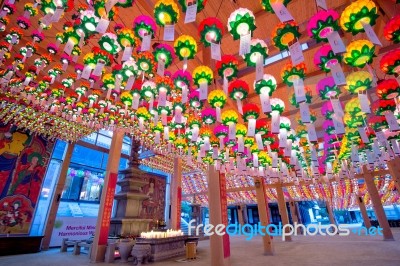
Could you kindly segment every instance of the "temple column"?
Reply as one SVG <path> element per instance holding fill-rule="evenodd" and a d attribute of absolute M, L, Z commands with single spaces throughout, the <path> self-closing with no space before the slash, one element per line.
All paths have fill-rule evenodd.
<path fill-rule="evenodd" d="M 396 157 L 396 158 L 392 160 L 387 162 L 387 165 L 391 176 L 393 180 L 398 193 L 400 193 L 400 158 L 398 157 Z"/>
<path fill-rule="evenodd" d="M 362 196 L 360 194 L 358 197 L 358 203 L 362 217 L 364 222 L 364 226 L 369 229 L 371 227 L 371 223 L 367 213 L 366 207 Z"/>
<path fill-rule="evenodd" d="M 256 195 L 258 211 L 261 224 L 261 225 L 265 227 L 269 225 L 270 222 L 269 217 L 269 213 L 267 199 L 265 192 L 264 179 L 259 177 L 255 177 L 254 180 L 256 191 Z M 265 235 L 263 235 L 263 243 L 264 255 L 274 255 L 274 249 L 272 241 L 271 236 L 265 232 Z"/>
<path fill-rule="evenodd" d="M 227 213 L 226 190 L 226 186 L 225 175 L 219 173 L 212 165 L 208 167 L 208 188 L 209 210 L 209 221 L 211 225 L 216 226 L 220 224 L 224 224 L 227 225 Z M 211 266 L 230 266 L 230 252 L 229 235 L 227 234 L 220 236 L 214 233 L 214 234 L 210 236 L 210 248 Z"/>
<path fill-rule="evenodd" d="M 332 224 L 336 225 L 336 220 L 334 216 L 334 213 L 330 200 L 327 200 L 326 203 L 326 207 L 328 214 L 331 225 Z"/>
<path fill-rule="evenodd" d="M 289 220 L 288 215 L 287 208 L 285 200 L 282 185 L 280 181 L 279 183 L 277 183 L 276 189 L 278 201 L 278 207 L 282 222 L 282 225 L 289 224 Z M 287 235 L 284 240 L 288 242 L 292 241 L 292 237 Z M 287 234 L 289 232 L 289 228 L 285 228 L 288 230 L 286 230 Z"/>
<path fill-rule="evenodd" d="M 90 258 L 91 262 L 100 262 L 104 261 L 105 254 L 106 250 L 110 224 L 111 214 L 115 192 L 116 185 L 118 174 L 123 138 L 125 134 L 124 130 L 115 130 L 113 133 L 108 159 L 104 181 L 103 190 L 101 197 L 96 227 L 95 235 L 92 246 L 91 254 Z"/>
<path fill-rule="evenodd" d="M 171 178 L 171 194 L 170 192 L 171 198 L 170 200 L 171 204 L 171 219 L 170 228 L 174 230 L 179 230 L 181 227 L 181 210 L 182 190 L 182 186 L 181 188 L 182 180 L 182 159 L 178 157 L 174 157 L 174 173 Z"/>
<path fill-rule="evenodd" d="M 65 154 L 58 180 L 54 191 L 52 200 L 51 205 L 49 209 L 49 213 L 46 222 L 44 237 L 42 243 L 41 250 L 48 250 L 49 248 L 51 238 L 54 226 L 54 223 L 56 219 L 56 216 L 60 202 L 62 192 L 64 188 L 68 170 L 72 156 L 73 151 L 75 146 L 75 142 L 70 144 L 67 144 L 68 146 Z"/>
<path fill-rule="evenodd" d="M 300 223 L 298 216 L 298 213 L 296 205 L 296 202 L 292 200 L 289 203 L 290 211 L 292 219 L 292 221 L 293 225 L 297 224 L 301 224 Z M 300 230 L 300 228 L 297 228 L 297 232 L 296 232 L 297 234 L 301 233 Z"/>
<path fill-rule="evenodd" d="M 238 222 L 239 224 L 244 225 L 245 223 L 243 215 L 243 213 L 245 206 L 243 205 L 239 205 L 237 206 Z"/>
<path fill-rule="evenodd" d="M 374 182 L 374 178 L 373 174 L 369 171 L 365 165 L 363 167 L 363 172 L 365 183 L 366 185 L 374 208 L 375 214 L 378 220 L 379 224 L 380 227 L 383 228 L 383 234 L 384 240 L 394 240 L 393 235 L 391 230 L 386 216 L 384 210 L 379 194 Z"/>

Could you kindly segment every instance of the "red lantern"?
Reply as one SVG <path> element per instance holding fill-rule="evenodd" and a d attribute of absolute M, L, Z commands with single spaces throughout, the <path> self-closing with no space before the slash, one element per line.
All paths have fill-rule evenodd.
<path fill-rule="evenodd" d="M 376 93 L 379 98 L 382 99 L 388 100 L 389 99 L 393 99 L 399 96 L 400 92 L 400 88 L 399 84 L 396 79 L 387 79 L 382 81 L 378 84 L 378 85 L 376 89 Z"/>

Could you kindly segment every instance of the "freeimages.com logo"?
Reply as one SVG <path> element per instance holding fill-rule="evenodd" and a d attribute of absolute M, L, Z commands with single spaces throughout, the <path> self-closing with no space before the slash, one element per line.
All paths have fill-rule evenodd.
<path fill-rule="evenodd" d="M 380 226 L 367 228 L 362 226 L 361 227 L 349 228 L 344 225 L 337 225 L 333 224 L 323 225 L 321 223 L 304 225 L 296 223 L 283 225 L 280 223 L 277 225 L 271 224 L 264 226 L 259 223 L 254 225 L 246 224 L 243 225 L 235 223 L 227 226 L 223 224 L 219 224 L 215 226 L 211 224 L 205 224 L 193 225 L 197 220 L 190 220 L 188 227 L 189 236 L 194 232 L 196 236 L 199 236 L 202 230 L 206 236 L 211 236 L 215 234 L 221 236 L 227 234 L 231 236 L 238 235 L 246 236 L 246 240 L 250 241 L 253 237 L 258 235 L 263 236 L 267 235 L 274 236 L 281 236 L 283 241 L 285 240 L 287 236 L 307 235 L 312 236 L 318 235 L 327 236 L 333 236 L 337 235 L 342 236 L 347 236 L 352 233 L 356 235 L 366 235 L 370 236 L 379 235 L 383 235 L 382 229 Z"/>

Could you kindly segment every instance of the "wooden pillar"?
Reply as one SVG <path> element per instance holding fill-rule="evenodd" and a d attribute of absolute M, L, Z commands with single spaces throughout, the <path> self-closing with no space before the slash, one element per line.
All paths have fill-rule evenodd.
<path fill-rule="evenodd" d="M 123 130 L 117 130 L 113 132 L 106 170 L 102 194 L 101 197 L 96 227 L 95 235 L 92 246 L 90 258 L 91 262 L 100 262 L 104 261 L 107 244 L 111 214 L 115 191 L 118 173 L 124 134 L 125 134 Z"/>
<path fill-rule="evenodd" d="M 211 225 L 216 226 L 222 224 L 227 223 L 226 191 L 225 176 L 219 173 L 219 171 L 215 170 L 214 166 L 210 165 L 208 168 L 208 188 L 209 210 L 209 221 Z M 230 256 L 229 235 L 220 236 L 215 234 L 210 236 L 210 248 L 211 266 L 230 266 Z M 225 185 L 225 191 L 220 189 Z"/>
<path fill-rule="evenodd" d="M 358 203 L 362 217 L 364 222 L 364 226 L 369 229 L 371 227 L 371 223 L 367 213 L 366 207 L 362 196 L 360 194 L 358 197 Z"/>
<path fill-rule="evenodd" d="M 239 205 L 237 206 L 238 222 L 239 224 L 243 225 L 245 224 L 243 214 L 244 208 L 243 206 L 245 205 Z"/>
<path fill-rule="evenodd" d="M 374 178 L 373 173 L 370 172 L 364 164 L 363 169 L 363 173 L 365 182 L 372 202 L 376 216 L 378 220 L 379 224 L 380 227 L 383 228 L 383 234 L 384 240 L 394 240 L 388 221 L 384 211 L 380 197 L 377 189 L 374 182 Z"/>
<path fill-rule="evenodd" d="M 181 227 L 181 208 L 182 190 L 181 186 L 182 180 L 182 159 L 178 157 L 174 157 L 174 174 L 172 175 L 171 182 L 171 194 L 170 192 L 171 198 L 171 229 L 175 230 L 179 230 Z"/>
<path fill-rule="evenodd" d="M 51 237 L 53 230 L 55 221 L 63 189 L 64 189 L 66 179 L 72 155 L 75 146 L 75 142 L 70 144 L 66 144 L 68 145 L 67 150 L 64 157 L 61 169 L 57 183 L 52 197 L 52 201 L 49 209 L 49 213 L 46 222 L 44 237 L 42 243 L 41 250 L 48 250 L 49 248 Z"/>
<path fill-rule="evenodd" d="M 332 205 L 329 199 L 326 202 L 326 207 L 328 214 L 330 222 L 330 224 L 334 224 L 334 225 L 336 224 L 336 220 L 334 215 L 334 211 L 332 207 Z"/>
<path fill-rule="evenodd" d="M 286 225 L 284 224 L 289 224 L 289 220 L 288 215 L 286 204 L 282 187 L 282 184 L 279 182 L 276 187 L 277 196 L 278 200 L 278 207 L 282 222 L 282 226 Z M 292 240 L 291 236 L 286 236 L 284 240 L 288 242 L 292 241 Z M 286 231 L 288 234 L 288 229 L 290 228 L 285 228 L 287 229 Z"/>
<path fill-rule="evenodd" d="M 261 225 L 266 227 L 270 224 L 267 197 L 266 198 L 265 190 L 264 179 L 259 177 L 255 177 L 254 179 L 256 191 L 256 195 L 258 211 L 260 220 L 261 221 Z M 264 255 L 274 255 L 274 249 L 272 241 L 271 236 L 265 232 L 266 228 L 264 231 L 265 235 L 261 238 L 263 238 L 263 243 Z"/>
<path fill-rule="evenodd" d="M 396 158 L 392 160 L 387 162 L 387 165 L 391 176 L 393 180 L 398 193 L 400 193 L 400 158 L 398 157 L 396 157 Z"/>
<path fill-rule="evenodd" d="M 297 205 L 295 201 L 291 200 L 289 203 L 290 211 L 292 219 L 292 221 L 293 225 L 298 224 L 300 224 L 300 219 L 299 221 L 298 214 Z M 301 234 L 301 231 L 300 233 L 301 228 L 299 227 L 298 226 L 296 234 Z"/>

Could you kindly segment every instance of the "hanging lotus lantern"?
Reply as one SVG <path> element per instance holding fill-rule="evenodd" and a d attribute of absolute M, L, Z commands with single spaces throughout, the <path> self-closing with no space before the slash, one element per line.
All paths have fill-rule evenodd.
<path fill-rule="evenodd" d="M 225 78 L 229 81 L 236 77 L 237 75 L 238 69 L 238 65 L 239 63 L 235 56 L 231 55 L 224 55 L 221 57 L 221 61 L 217 61 L 216 64 L 216 68 L 221 78 Z"/>
<path fill-rule="evenodd" d="M 43 38 L 45 38 L 43 33 L 37 30 L 33 30 L 31 36 L 33 40 L 34 41 L 39 43 L 45 39 Z"/>
<path fill-rule="evenodd" d="M 386 116 L 373 115 L 368 117 L 368 125 L 373 129 L 376 131 L 380 131 L 384 129 L 388 129 L 389 126 L 385 117 Z"/>
<path fill-rule="evenodd" d="M 23 16 L 19 16 L 17 19 L 17 24 L 21 29 L 25 30 L 29 29 L 30 25 L 31 27 L 31 23 L 29 19 L 30 18 L 27 18 Z"/>
<path fill-rule="evenodd" d="M 133 29 L 136 36 L 142 40 L 144 36 L 151 35 L 153 39 L 157 29 L 157 27 L 152 17 L 151 17 L 144 15 L 140 15 L 135 18 L 133 24 Z"/>
<path fill-rule="evenodd" d="M 370 24 L 371 26 L 375 25 L 378 15 L 377 13 L 378 9 L 375 4 L 372 0 L 358 0 L 349 5 L 345 9 L 341 14 L 340 21 L 340 25 L 343 30 L 351 33 L 354 35 L 360 32 L 364 32 L 363 24 Z"/>
<path fill-rule="evenodd" d="M 118 12 L 118 10 L 116 6 L 114 6 L 107 12 L 105 5 L 106 5 L 106 1 L 102 0 L 97 0 L 93 1 L 93 6 L 95 13 L 96 16 L 102 18 L 107 18 L 112 21 L 114 19 Z"/>
<path fill-rule="evenodd" d="M 279 23 L 276 27 L 272 33 L 272 40 L 275 47 L 282 51 L 288 49 L 289 44 L 293 42 L 298 38 L 300 37 L 299 28 L 296 22 L 292 21 L 288 21 L 290 22 Z"/>
<path fill-rule="evenodd" d="M 247 66 L 256 66 L 256 63 L 259 56 L 264 59 L 263 62 L 268 56 L 268 48 L 266 44 L 263 40 L 257 39 L 252 39 L 250 43 L 250 52 L 244 55 L 243 57 L 247 64 Z"/>
<path fill-rule="evenodd" d="M 195 55 L 197 52 L 197 44 L 193 37 L 192 37 L 188 35 L 182 35 L 176 39 L 174 43 L 175 54 L 179 57 L 180 60 L 189 59 L 193 59 Z"/>
<path fill-rule="evenodd" d="M 85 34 L 85 36 L 89 36 L 94 33 L 95 33 L 95 30 L 99 22 L 99 19 L 95 14 L 93 10 L 84 10 L 80 11 L 80 17 L 81 21 L 80 26 L 84 32 Z"/>
<path fill-rule="evenodd" d="M 127 111 L 128 107 L 132 105 L 133 98 L 132 94 L 128 91 L 125 91 L 121 93 L 120 98 L 121 102 L 125 105 L 125 112 Z"/>
<path fill-rule="evenodd" d="M 241 101 L 244 99 L 246 99 L 249 92 L 249 87 L 247 83 L 244 81 L 239 79 L 234 81 L 229 84 L 228 91 L 230 98 L 237 101 L 238 107 L 241 113 L 241 105 L 242 107 Z"/>
<path fill-rule="evenodd" d="M 11 28 L 9 34 L 6 35 L 5 40 L 12 45 L 18 44 L 22 36 L 22 32 L 17 28 Z"/>
<path fill-rule="evenodd" d="M 194 1 L 194 3 L 197 3 L 197 13 L 198 13 L 203 10 L 206 4 L 207 0 L 200 0 L 198 1 Z M 182 8 L 182 10 L 185 14 L 187 10 L 188 3 L 193 3 L 193 2 L 185 0 L 178 0 L 178 2 Z"/>
<path fill-rule="evenodd" d="M 182 91 L 185 87 L 187 91 L 188 90 L 191 89 L 193 82 L 192 76 L 189 72 L 182 70 L 177 70 L 172 77 L 173 80 L 176 88 Z"/>
<path fill-rule="evenodd" d="M 277 98 L 271 98 L 270 101 L 272 112 L 271 110 L 270 116 L 272 117 L 271 122 L 272 125 L 271 128 L 272 133 L 279 133 L 280 116 L 283 112 L 285 108 L 284 102 L 281 99 Z"/>
<path fill-rule="evenodd" d="M 172 81 L 169 77 L 157 76 L 159 77 L 156 77 L 156 89 L 158 92 L 160 98 L 162 93 L 165 96 L 170 95 L 174 85 Z"/>
<path fill-rule="evenodd" d="M 264 74 L 262 79 L 258 81 L 255 81 L 254 86 L 255 92 L 260 95 L 267 95 L 272 96 L 272 93 L 276 90 L 277 86 L 277 84 L 276 80 L 272 75 L 268 74 Z"/>
<path fill-rule="evenodd" d="M 256 28 L 255 22 L 255 18 L 252 12 L 249 10 L 245 8 L 239 8 L 230 14 L 227 24 L 228 30 L 231 34 L 234 40 L 236 40 L 243 36 L 253 32 Z"/>
<path fill-rule="evenodd" d="M 170 45 L 166 44 L 159 44 L 154 48 L 153 53 L 154 57 L 157 62 L 158 62 L 161 60 L 164 62 L 165 66 L 165 68 L 168 68 L 172 63 L 175 57 L 174 50 Z"/>
<path fill-rule="evenodd" d="M 275 13 L 271 5 L 271 4 L 280 3 L 286 6 L 292 1 L 290 0 L 260 0 L 262 7 L 264 10 L 273 14 Z"/>
<path fill-rule="evenodd" d="M 395 16 L 388 21 L 384 28 L 384 34 L 385 38 L 389 41 L 393 41 L 395 43 L 399 43 L 400 41 L 400 15 L 396 15 L 398 16 Z"/>
<path fill-rule="evenodd" d="M 200 40 L 204 45 L 206 47 L 210 46 L 212 42 L 213 43 L 220 43 L 222 39 L 222 37 L 224 33 L 224 27 L 220 20 L 218 18 L 212 17 L 208 17 L 203 20 L 198 27 L 199 37 L 200 35 Z"/>
<path fill-rule="evenodd" d="M 137 77 L 139 73 L 139 70 L 137 65 L 135 61 L 131 59 L 126 61 L 122 64 L 122 68 L 120 71 L 124 81 L 126 81 L 132 76 Z"/>
<path fill-rule="evenodd" d="M 47 50 L 49 53 L 54 55 L 57 54 L 59 49 L 58 49 L 57 45 L 53 43 L 49 43 L 47 47 Z"/>
<path fill-rule="evenodd" d="M 332 49 L 330 45 L 324 45 L 315 53 L 314 58 L 314 65 L 318 66 L 320 69 L 327 73 L 331 71 L 331 66 L 332 66 L 336 64 L 340 64 L 342 60 L 342 56 L 339 54 L 335 54 Z"/>
<path fill-rule="evenodd" d="M 129 47 L 135 48 L 140 46 L 140 42 L 138 38 L 135 37 L 134 33 L 131 29 L 127 28 L 123 28 L 117 31 L 117 40 L 119 45 L 124 48 Z"/>
<path fill-rule="evenodd" d="M 312 100 L 312 92 L 310 88 L 311 87 L 305 86 L 304 90 L 305 96 L 305 102 L 308 104 L 310 104 Z M 294 91 L 289 99 L 289 103 L 290 101 L 291 105 L 297 108 L 299 108 L 299 102 L 298 104 L 296 97 L 296 93 L 295 95 Z"/>
<path fill-rule="evenodd" d="M 380 63 L 380 67 L 383 72 L 390 75 L 400 74 L 400 49 L 396 49 L 390 51 L 384 55 L 381 59 Z"/>
<path fill-rule="evenodd" d="M 345 113 L 344 118 L 343 116 L 343 121 L 346 126 L 350 128 L 355 128 L 362 127 L 364 124 L 365 114 L 363 113 L 360 114 L 355 116 L 349 113 Z"/>
<path fill-rule="evenodd" d="M 344 62 L 348 65 L 361 68 L 368 64 L 372 63 L 373 57 L 375 57 L 375 46 L 368 40 L 358 40 L 350 43 L 347 47 L 347 51 L 344 55 Z"/>
<path fill-rule="evenodd" d="M 139 122 L 139 126 L 142 130 L 143 128 L 143 123 L 151 118 L 151 114 L 148 111 L 146 107 L 139 107 L 136 112 L 136 117 L 138 118 Z"/>
<path fill-rule="evenodd" d="M 333 77 L 328 77 L 320 80 L 317 84 L 316 89 L 321 99 L 326 100 L 339 96 L 340 92 L 340 88 L 336 85 Z"/>
<path fill-rule="evenodd" d="M 110 54 L 114 54 L 118 53 L 121 49 L 121 47 L 118 42 L 117 37 L 115 34 L 111 33 L 107 33 L 103 34 L 99 41 L 100 48 L 110 53 Z"/>
<path fill-rule="evenodd" d="M 350 115 L 355 117 L 357 116 L 361 116 L 365 114 L 366 113 L 362 112 L 360 102 L 358 98 L 353 98 L 346 103 L 345 108 L 345 113 L 351 114 Z"/>
<path fill-rule="evenodd" d="M 154 17 L 157 24 L 158 25 L 163 27 L 164 26 L 170 24 L 174 24 L 178 22 L 179 18 L 179 11 L 178 7 L 173 0 L 162 0 L 157 2 L 154 6 Z"/>
<path fill-rule="evenodd" d="M 248 103 L 243 106 L 243 118 L 244 122 L 248 122 L 251 119 L 256 119 L 259 117 L 260 109 L 256 104 L 250 103 Z"/>
<path fill-rule="evenodd" d="M 94 69 L 97 63 L 94 57 L 94 53 L 88 53 L 84 56 L 83 61 L 83 63 L 88 66 L 92 69 Z M 63 63 L 67 61 L 67 58 L 64 59 L 66 59 Z"/>
<path fill-rule="evenodd" d="M 388 100 L 397 98 L 400 94 L 400 88 L 399 84 L 396 79 L 387 79 L 380 81 L 377 86 L 376 91 L 377 96 L 381 99 Z"/>
<path fill-rule="evenodd" d="M 316 112 L 312 110 L 310 112 L 310 122 L 306 122 L 309 123 L 315 123 L 317 119 L 318 116 Z M 302 118 L 300 113 L 296 115 L 296 120 L 299 125 L 303 125 L 305 124 L 302 119 Z"/>
<path fill-rule="evenodd" d="M 140 70 L 149 75 L 150 74 L 155 72 L 156 70 L 156 63 L 154 59 L 154 55 L 150 52 L 148 51 L 144 51 L 146 52 L 141 52 L 136 54 L 135 57 L 138 67 Z"/>
<path fill-rule="evenodd" d="M 385 115 L 386 112 L 391 112 L 393 113 L 396 109 L 396 104 L 394 100 L 392 99 L 386 100 L 381 99 L 374 101 L 371 106 L 372 111 L 377 115 Z"/>
<path fill-rule="evenodd" d="M 202 110 L 201 115 L 202 121 L 207 125 L 211 125 L 215 123 L 216 121 L 216 113 L 215 109 L 211 108 L 206 108 Z"/>
<path fill-rule="evenodd" d="M 95 64 L 100 63 L 106 64 L 104 65 L 106 66 L 110 66 L 113 61 L 113 58 L 111 54 L 103 50 L 98 47 L 94 47 L 92 48 L 93 54 L 93 58 L 95 62 Z"/>
<path fill-rule="evenodd" d="M 301 79 L 305 79 L 306 67 L 305 63 L 301 63 L 295 66 L 291 65 L 293 64 L 289 62 L 284 67 L 281 72 L 281 77 L 284 83 L 289 86 L 293 86 L 293 85 L 294 80 Z"/>
<path fill-rule="evenodd" d="M 212 107 L 216 109 L 217 118 L 219 115 L 220 117 L 221 110 L 224 106 L 227 98 L 225 94 L 222 90 L 212 90 L 208 95 L 208 99 L 207 97 L 208 102 Z"/>
<path fill-rule="evenodd" d="M 4 18 L 0 18 L 0 32 L 4 32 L 6 29 L 6 27 L 9 23 L 9 19 L 6 17 L 2 17 Z"/>
<path fill-rule="evenodd" d="M 192 74 L 193 80 L 195 85 L 200 86 L 200 84 L 205 83 L 209 85 L 211 85 L 211 83 L 213 79 L 213 72 L 209 67 L 201 65 L 195 68 Z"/>
<path fill-rule="evenodd" d="M 327 38 L 329 34 L 330 34 L 334 31 L 338 31 L 339 27 L 338 23 L 339 15 L 335 10 L 330 9 L 328 10 L 321 10 L 314 15 L 309 21 L 307 27 L 307 31 L 309 36 L 313 38 L 319 42 L 323 41 L 327 42 Z"/>
<path fill-rule="evenodd" d="M 365 71 L 356 71 L 358 72 L 353 72 L 346 77 L 346 81 L 347 85 L 343 87 L 352 94 L 358 93 L 367 90 L 371 88 L 373 79 L 372 75 L 369 72 Z"/>
<path fill-rule="evenodd" d="M 156 83 L 152 81 L 145 81 L 142 85 L 140 93 L 142 98 L 150 99 L 154 99 L 156 94 L 157 94 Z"/>
<path fill-rule="evenodd" d="M 198 110 L 202 108 L 203 106 L 203 101 L 200 100 L 200 98 L 199 91 L 195 90 L 194 90 L 190 93 L 189 98 L 189 102 L 191 107 Z"/>
<path fill-rule="evenodd" d="M 214 128 L 214 135 L 218 138 L 220 139 L 220 148 L 223 148 L 223 139 L 227 137 L 228 135 L 229 130 L 228 126 L 222 125 L 222 124 L 215 127 Z"/>

